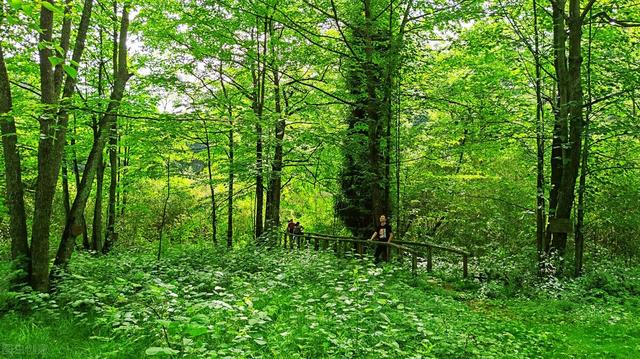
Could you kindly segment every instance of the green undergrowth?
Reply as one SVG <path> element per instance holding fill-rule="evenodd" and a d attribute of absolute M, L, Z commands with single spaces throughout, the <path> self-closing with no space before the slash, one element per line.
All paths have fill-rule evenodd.
<path fill-rule="evenodd" d="M 27 291 L 11 292 L 4 287 L 0 297 L 0 357 L 51 358 L 133 358 L 155 356 L 197 358 L 355 358 L 535 358 L 539 357 L 566 358 L 634 358 L 640 350 L 639 301 L 634 284 L 612 293 L 602 288 L 612 279 L 588 277 L 580 282 L 552 286 L 540 284 L 540 294 L 534 297 L 486 295 L 499 290 L 494 284 L 469 281 L 447 281 L 423 273 L 413 279 L 406 263 L 376 266 L 369 260 L 337 258 L 331 253 L 317 253 L 305 250 L 290 252 L 277 249 L 240 249 L 232 251 L 182 245 L 168 250 L 157 263 L 152 250 L 123 252 L 99 258 L 80 253 L 74 256 L 69 272 L 52 294 L 35 294 Z M 638 284 L 638 277 L 628 277 L 627 282 Z"/>

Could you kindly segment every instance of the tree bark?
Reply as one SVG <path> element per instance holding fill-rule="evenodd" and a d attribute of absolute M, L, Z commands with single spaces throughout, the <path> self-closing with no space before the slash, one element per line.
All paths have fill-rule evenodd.
<path fill-rule="evenodd" d="M 568 230 L 564 229 L 560 230 L 553 228 L 552 223 L 560 221 L 564 223 L 569 223 L 574 203 L 576 182 L 579 170 L 582 147 L 583 115 L 583 98 L 581 72 L 582 57 L 581 53 L 582 27 L 583 22 L 579 0 L 569 0 L 569 15 L 565 14 L 566 0 L 552 2 L 553 12 L 554 51 L 558 93 L 552 153 L 552 169 L 548 233 L 546 237 L 550 239 L 547 248 L 547 254 L 557 253 L 560 260 L 558 270 L 562 272 L 564 263 L 563 258 L 565 253 L 568 234 Z M 555 156 L 560 153 L 560 162 Z M 566 48 L 568 39 L 568 58 Z"/>
<path fill-rule="evenodd" d="M 15 122 L 11 113 L 12 109 L 12 98 L 9 78 L 4 59 L 2 41 L 0 41 L 0 129 L 2 137 L 6 182 L 6 197 L 5 201 L 10 214 L 11 257 L 15 262 L 16 266 L 28 273 L 30 252 L 29 248 L 24 200 L 24 192 L 21 175 L 21 165 L 20 154 L 17 145 L 17 132 Z M 0 18 L 3 18 L 5 14 L 1 13 Z M 4 8 L 0 6 L 0 12 Z"/>
<path fill-rule="evenodd" d="M 164 203 L 161 224 L 159 231 L 159 244 L 157 256 L 157 260 L 160 260 L 162 251 L 162 246 L 163 234 L 166 221 L 166 216 L 168 204 L 170 196 L 170 155 L 167 158 L 166 171 L 167 169 L 167 192 Z"/>
<path fill-rule="evenodd" d="M 205 133 L 205 144 L 207 151 L 207 160 L 208 180 L 208 184 L 210 192 L 211 217 L 212 241 L 214 245 L 217 244 L 217 222 L 216 209 L 215 190 L 213 182 L 212 169 L 212 162 L 211 145 L 208 131 L 206 122 L 203 121 L 203 126 Z"/>
<path fill-rule="evenodd" d="M 104 115 L 101 118 L 98 124 L 99 134 L 91 149 L 71 211 L 71 215 L 65 227 L 55 260 L 54 265 L 61 267 L 65 266 L 72 254 L 76 237 L 81 233 L 81 220 L 96 172 L 101 154 L 109 137 L 109 130 L 113 122 L 116 118 L 116 113 L 120 105 L 129 76 L 127 65 L 127 53 L 126 42 L 129 23 L 128 16 L 128 7 L 125 6 L 122 13 L 118 54 L 118 73 L 111 94 L 109 103 Z"/>
<path fill-rule="evenodd" d="M 545 148 L 544 125 L 544 111 L 542 95 L 542 86 L 541 71 L 538 18 L 538 5 L 537 0 L 533 0 L 534 27 L 534 52 L 535 72 L 536 110 L 536 136 L 537 158 L 537 162 L 536 199 L 536 236 L 537 260 L 541 268 L 543 259 L 546 217 L 545 208 L 545 186 L 544 163 Z"/>
<path fill-rule="evenodd" d="M 79 170 L 79 166 L 77 152 L 75 145 L 76 145 L 75 136 L 76 138 L 76 120 L 74 115 L 73 134 L 75 135 L 72 137 L 70 142 L 72 147 L 73 164 L 73 168 L 75 181 L 76 191 L 80 186 L 80 182 L 81 176 Z M 88 236 L 85 216 L 83 212 L 81 220 L 81 227 L 83 238 L 83 250 L 89 250 L 91 246 L 88 237 Z M 68 222 L 68 218 L 65 219 L 65 225 L 67 220 Z M 70 214 L 70 208 L 68 212 Z"/>
<path fill-rule="evenodd" d="M 54 77 L 52 65 L 49 59 L 52 55 L 49 45 L 52 41 L 53 13 L 42 5 L 40 15 L 39 58 L 41 103 L 44 107 L 44 112 L 39 121 L 39 139 L 37 161 L 38 174 L 36 179 L 35 206 L 32 228 L 31 257 L 31 284 L 34 289 L 43 292 L 48 291 L 49 261 L 49 233 L 53 201 L 57 179 L 60 159 L 56 156 L 53 138 L 55 137 L 56 102 L 56 93 L 54 83 Z M 53 5 L 53 0 L 44 0 L 46 1 Z"/>
<path fill-rule="evenodd" d="M 116 213 L 116 201 L 118 181 L 118 138 L 117 113 L 109 129 L 109 150 L 110 176 L 109 197 L 108 210 L 107 227 L 104 245 L 102 250 L 105 254 L 109 252 L 117 237 L 115 229 Z M 113 51 L 112 55 L 113 73 L 114 80 L 118 77 L 118 35 L 117 26 L 114 22 L 113 41 Z M 117 3 L 114 1 L 114 17 L 117 13 Z M 102 30 L 100 30 L 100 43 L 102 49 Z"/>
<path fill-rule="evenodd" d="M 234 181 L 234 131 L 233 126 L 234 122 L 233 111 L 225 83 L 222 77 L 223 69 L 222 62 L 220 65 L 220 83 L 226 103 L 226 109 L 228 113 L 229 128 L 228 137 L 228 159 L 229 163 L 228 184 L 228 196 L 227 203 L 228 201 L 227 228 L 227 247 L 231 248 L 233 244 L 233 203 Z M 256 78 L 254 74 L 254 86 Z M 256 95 L 255 88 L 254 89 L 254 95 Z M 254 97 L 254 102 L 255 100 L 259 97 Z"/>
<path fill-rule="evenodd" d="M 63 60 L 65 60 L 57 64 L 54 71 L 54 86 L 56 93 L 56 98 L 59 98 L 63 78 L 64 72 L 63 65 L 65 62 L 70 43 L 71 27 L 71 16 L 72 4 L 71 0 L 65 0 L 65 5 L 64 14 L 61 32 L 60 45 L 60 49 L 56 51 L 56 56 Z"/>
<path fill-rule="evenodd" d="M 115 229 L 116 215 L 116 204 L 118 180 L 118 149 L 117 118 L 113 122 L 110 130 L 109 147 L 108 151 L 109 155 L 110 177 L 109 193 L 108 212 L 105 242 L 102 253 L 107 254 L 116 240 L 117 234 Z"/>
<path fill-rule="evenodd" d="M 230 127 L 228 136 L 229 138 L 229 152 L 228 156 L 229 164 L 228 191 L 228 204 L 227 227 L 227 243 L 228 247 L 231 247 L 233 242 L 233 205 L 234 183 L 234 139 L 233 120 L 231 119 Z"/>
<path fill-rule="evenodd" d="M 257 24 L 261 20 L 263 20 L 262 43 L 260 41 L 259 30 L 256 25 L 256 32 L 255 36 L 256 46 L 256 60 L 252 69 L 253 90 L 252 107 L 253 111 L 256 116 L 256 173 L 255 177 L 256 181 L 256 200 L 255 223 L 255 239 L 259 238 L 262 234 L 264 230 L 263 222 L 264 214 L 264 183 L 263 160 L 263 131 L 262 124 L 264 108 L 264 104 L 267 52 L 268 54 L 268 31 L 271 18 L 267 17 L 262 19 L 258 18 Z"/>
<path fill-rule="evenodd" d="M 280 205 L 282 185 L 283 151 L 283 142 L 286 126 L 286 119 L 283 113 L 282 104 L 280 80 L 279 73 L 277 65 L 273 64 L 272 67 L 274 103 L 275 105 L 275 113 L 277 117 L 275 127 L 275 145 L 273 159 L 271 162 L 271 173 L 269 179 L 266 213 L 266 221 L 269 231 L 278 230 L 280 223 Z"/>
<path fill-rule="evenodd" d="M 67 74 L 62 92 L 62 106 L 56 109 L 57 100 L 53 68 L 49 58 L 52 52 L 46 44 L 51 43 L 52 37 L 53 13 L 43 6 L 40 13 L 40 27 L 41 31 L 39 41 L 41 45 L 39 50 L 41 93 L 41 101 L 45 108 L 44 113 L 39 120 L 40 126 L 40 136 L 38 148 L 38 174 L 36 182 L 35 199 L 35 206 L 32 229 L 31 268 L 31 284 L 34 289 L 41 291 L 48 291 L 49 279 L 49 236 L 53 199 L 64 149 L 66 131 L 68 116 L 65 106 L 75 91 L 76 77 Z M 86 36 L 92 12 L 93 0 L 85 0 L 80 22 L 78 29 L 71 62 L 69 66 L 76 71 L 84 50 Z M 52 4 L 53 0 L 45 0 Z"/>
<path fill-rule="evenodd" d="M 98 153 L 98 163 L 96 173 L 96 190 L 93 221 L 92 232 L 92 249 L 101 255 L 103 247 L 103 238 L 102 215 L 102 199 L 105 164 L 103 160 L 103 153 Z"/>
<path fill-rule="evenodd" d="M 70 212 L 70 198 L 68 178 L 68 168 L 66 158 L 63 157 L 62 164 L 62 176 L 63 198 L 63 202 L 65 217 L 65 224 Z"/>
<path fill-rule="evenodd" d="M 122 193 L 121 198 L 122 198 L 120 206 L 120 216 L 124 219 L 127 203 L 127 192 L 128 176 L 129 158 L 130 146 L 123 146 L 123 157 L 122 170 L 120 178 L 121 190 Z"/>
<path fill-rule="evenodd" d="M 589 128 L 591 118 L 592 108 L 591 61 L 592 27 L 589 23 L 588 51 L 587 72 L 588 103 L 584 123 L 584 147 L 582 151 L 580 174 L 579 180 L 578 199 L 577 218 L 575 236 L 574 271 L 576 277 L 582 275 L 583 264 L 584 242 L 584 200 L 586 188 L 586 178 L 588 171 L 588 162 L 590 137 Z"/>

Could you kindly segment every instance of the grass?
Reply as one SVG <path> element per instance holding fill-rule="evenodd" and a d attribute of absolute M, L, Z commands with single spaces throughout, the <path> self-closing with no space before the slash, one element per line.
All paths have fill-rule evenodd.
<path fill-rule="evenodd" d="M 244 358 L 263 357 L 286 358 L 331 358 L 336 357 L 389 358 L 635 358 L 640 350 L 640 308 L 637 296 L 591 296 L 581 287 L 563 291 L 561 295 L 491 299 L 483 295 L 483 284 L 469 282 L 449 283 L 424 274 L 413 280 L 407 268 L 389 264 L 378 268 L 369 261 L 336 258 L 332 253 L 296 252 L 240 249 L 229 253 L 219 250 L 183 246 L 169 249 L 160 263 L 156 263 L 150 251 L 123 252 L 98 259 L 84 253 L 74 257 L 70 272 L 51 297 L 26 293 L 12 294 L 0 318 L 0 358 L 134 358 L 152 355 L 195 358 Z"/>

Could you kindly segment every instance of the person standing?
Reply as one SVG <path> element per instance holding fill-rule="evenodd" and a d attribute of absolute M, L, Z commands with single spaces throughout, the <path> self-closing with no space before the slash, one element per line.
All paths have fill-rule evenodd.
<path fill-rule="evenodd" d="M 382 242 L 391 242 L 393 235 L 391 225 L 387 223 L 386 215 L 382 214 L 379 218 L 379 222 L 380 222 L 375 231 L 371 236 L 370 240 L 376 240 Z M 387 245 L 377 245 L 375 253 L 375 262 L 379 263 L 381 255 L 384 261 L 388 261 L 388 256 Z"/>

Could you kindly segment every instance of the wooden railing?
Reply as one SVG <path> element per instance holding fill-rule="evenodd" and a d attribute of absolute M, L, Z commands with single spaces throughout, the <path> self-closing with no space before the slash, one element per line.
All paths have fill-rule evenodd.
<path fill-rule="evenodd" d="M 468 260 L 470 256 L 469 252 L 456 248 L 443 246 L 426 242 L 426 243 L 406 241 L 400 241 L 384 242 L 359 239 L 354 237 L 338 236 L 309 232 L 302 234 L 292 234 L 285 231 L 278 239 L 278 243 L 283 245 L 286 248 L 301 248 L 304 246 L 310 246 L 312 240 L 314 250 L 319 251 L 321 244 L 323 250 L 328 249 L 331 241 L 335 253 L 344 255 L 347 250 L 347 242 L 355 245 L 352 247 L 358 254 L 363 255 L 363 245 L 367 245 L 376 246 L 381 245 L 387 247 L 388 255 L 391 249 L 395 249 L 398 255 L 405 253 L 411 257 L 412 269 L 412 275 L 417 275 L 417 258 L 422 255 L 421 249 L 426 249 L 427 271 L 431 272 L 433 268 L 433 250 L 435 249 L 460 255 L 462 256 L 463 268 L 463 277 L 468 278 Z"/>

